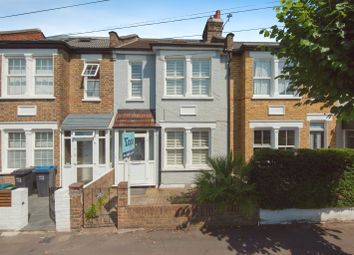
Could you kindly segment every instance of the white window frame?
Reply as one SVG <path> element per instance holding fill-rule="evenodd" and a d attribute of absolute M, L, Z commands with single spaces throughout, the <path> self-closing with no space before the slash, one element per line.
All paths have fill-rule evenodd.
<path fill-rule="evenodd" d="M 164 74 L 165 80 L 164 93 L 166 97 L 185 97 L 186 93 L 186 63 L 185 59 L 179 58 L 167 58 L 165 62 L 165 76 Z M 168 76 L 167 73 L 167 62 L 169 62 L 170 61 L 178 61 L 183 62 L 183 69 L 184 75 L 182 76 Z M 176 94 L 167 94 L 167 80 L 175 80 L 173 81 L 182 80 L 183 82 L 183 91 L 181 95 L 174 93 Z"/>
<path fill-rule="evenodd" d="M 52 82 L 52 93 L 48 94 L 36 94 L 36 92 L 35 93 L 36 95 L 41 96 L 53 95 L 54 93 L 54 61 L 52 57 L 44 56 L 35 56 L 34 59 L 34 91 L 36 91 L 36 82 L 36 78 L 51 78 Z M 52 69 L 51 74 L 37 74 L 36 70 L 37 64 L 37 60 L 40 59 L 51 59 L 52 61 Z"/>
<path fill-rule="evenodd" d="M 97 78 L 96 78 L 99 73 L 100 65 L 101 64 L 97 63 L 85 62 L 83 70 L 81 75 L 84 79 L 84 93 L 82 101 L 88 101 L 99 102 L 101 101 L 100 96 L 101 98 L 101 77 Z M 88 96 L 87 92 L 88 88 L 88 81 L 91 81 L 98 82 L 99 88 L 99 93 L 98 97 L 96 96 Z M 94 74 L 89 75 L 85 75 L 85 72 L 88 66 L 97 66 L 97 68 Z"/>
<path fill-rule="evenodd" d="M 129 64 L 129 71 L 128 76 L 129 74 L 128 92 L 128 100 L 131 101 L 144 101 L 144 93 L 143 72 L 144 66 L 142 61 L 131 61 Z M 133 88 L 132 83 L 137 81 L 138 82 L 140 82 L 141 86 L 141 96 L 139 97 L 133 96 L 132 89 Z M 132 65 L 134 65 L 135 64 L 139 64 L 141 67 L 141 75 L 140 79 L 134 78 L 132 76 Z"/>
<path fill-rule="evenodd" d="M 267 129 L 267 128 L 262 129 L 258 128 L 260 129 L 254 129 L 253 132 L 253 149 L 271 148 L 272 148 L 272 131 L 271 129 Z M 255 133 L 256 131 L 260 131 L 261 133 L 261 137 L 262 143 L 260 144 L 256 144 L 255 141 Z M 269 144 L 265 144 L 263 140 L 264 134 L 262 134 L 266 131 L 270 132 L 270 140 Z"/>
<path fill-rule="evenodd" d="M 28 156 L 29 156 L 27 151 L 28 139 L 24 130 L 12 130 L 7 132 L 5 137 L 6 147 L 6 159 L 5 157 L 6 162 L 6 166 L 9 166 L 9 152 L 12 151 L 24 151 L 25 153 L 25 164 L 24 166 L 20 166 L 19 168 L 23 168 L 27 166 Z M 25 146 L 23 147 L 19 147 L 11 148 L 9 145 L 9 134 L 19 133 L 24 134 L 25 140 Z M 9 169 L 13 169 L 11 170 L 18 169 L 18 168 L 9 167 Z"/>
<path fill-rule="evenodd" d="M 33 149 L 33 161 L 35 166 L 35 153 L 36 151 L 45 150 L 51 150 L 52 152 L 52 156 L 53 162 L 52 160 L 52 165 L 54 165 L 54 134 L 53 130 L 33 130 Z M 52 147 L 36 147 L 36 134 L 39 133 L 52 133 Z"/>
<path fill-rule="evenodd" d="M 83 70 L 81 74 L 81 76 L 86 77 L 96 77 L 98 73 L 100 66 L 100 64 L 98 63 L 92 63 L 88 62 L 84 64 L 84 66 Z M 96 69 L 94 73 L 92 74 L 88 73 L 90 74 L 85 74 L 89 66 L 93 66 L 97 68 Z"/>
<path fill-rule="evenodd" d="M 191 162 L 193 166 L 205 166 L 209 163 L 207 161 L 204 163 L 196 164 L 198 163 L 193 163 L 193 156 L 194 150 L 207 150 L 207 160 L 210 156 L 210 139 L 211 141 L 210 130 L 208 129 L 192 129 L 191 134 L 192 132 L 192 144 L 191 148 L 192 158 L 192 162 Z M 207 133 L 208 139 L 208 146 L 200 146 L 194 147 L 193 142 L 193 134 L 195 133 Z"/>
<path fill-rule="evenodd" d="M 283 128 L 279 130 L 278 141 L 278 149 L 293 149 L 297 148 L 296 135 L 296 131 L 295 129 L 287 128 Z M 287 144 L 287 140 L 289 130 L 290 132 L 294 132 L 294 145 L 291 145 Z M 285 132 L 285 138 L 286 144 L 284 145 L 280 145 L 279 142 L 280 136 L 280 132 Z"/>
<path fill-rule="evenodd" d="M 253 58 L 253 67 L 252 69 L 254 70 L 256 61 L 269 61 L 271 62 L 271 66 L 270 89 L 270 94 L 268 95 L 258 95 L 254 93 L 254 79 L 257 77 L 254 77 L 254 71 L 252 71 L 252 75 L 253 79 L 252 84 L 252 99 L 288 99 L 299 100 L 302 98 L 301 97 L 294 93 L 293 94 L 285 95 L 280 95 L 279 90 L 279 84 L 278 84 L 280 79 L 275 77 L 280 76 L 278 64 L 279 66 L 279 61 L 284 61 L 284 59 L 279 60 L 276 56 L 272 56 L 270 52 L 258 51 L 253 51 L 251 52 L 250 53 L 250 57 Z"/>
<path fill-rule="evenodd" d="M 16 56 L 12 57 L 11 55 L 11 57 L 7 57 L 6 62 L 7 60 L 6 75 L 7 75 L 6 80 L 7 83 L 6 90 L 7 95 L 11 97 L 19 97 L 23 96 L 27 94 L 28 87 L 27 74 L 27 62 L 25 57 L 23 56 Z M 10 78 L 21 78 L 25 80 L 25 84 L 24 93 L 22 94 L 9 94 L 9 89 L 10 81 L 9 83 Z M 9 63 L 11 59 L 16 60 L 24 60 L 25 64 L 25 66 L 24 73 L 20 74 L 10 74 L 9 71 L 10 64 Z"/>
<path fill-rule="evenodd" d="M 253 68 L 253 85 L 253 95 L 257 96 L 270 97 L 272 94 L 272 84 L 274 80 L 272 76 L 272 74 L 274 71 L 274 66 L 272 63 L 272 59 L 268 58 L 256 58 L 258 59 L 254 59 Z M 254 68 L 255 69 L 256 62 L 269 62 L 270 66 L 270 75 L 269 77 L 265 76 L 259 76 L 261 77 L 255 76 Z M 255 80 L 265 80 L 269 81 L 269 94 L 255 94 Z"/>
<path fill-rule="evenodd" d="M 210 97 L 211 85 L 211 60 L 209 59 L 194 59 L 194 57 L 191 61 L 192 68 L 191 81 L 191 91 L 192 96 L 206 97 Z M 193 73 L 193 62 L 206 62 L 208 63 L 209 73 L 207 76 L 194 76 Z M 193 94 L 193 81 L 195 80 L 200 80 L 198 81 L 204 80 L 208 82 L 208 93 L 206 94 L 200 94 L 202 93 L 197 94 Z"/>
<path fill-rule="evenodd" d="M 29 54 L 1 54 L 2 58 L 1 59 L 1 66 L 2 64 L 1 73 L 1 95 L 0 100 L 1 98 L 8 99 L 55 99 L 54 94 L 55 86 L 54 77 L 55 63 L 54 59 L 53 54 L 43 54 L 45 55 L 37 54 Z M 43 77 L 53 77 L 53 88 L 51 94 L 35 94 L 35 78 L 42 76 L 36 74 L 36 58 L 52 58 L 52 63 L 53 71 L 52 75 L 43 75 Z M 26 83 L 25 93 L 20 95 L 8 95 L 8 77 L 18 77 L 25 77 Z M 25 74 L 17 75 L 9 75 L 8 71 L 9 59 L 12 58 L 24 58 L 26 65 Z"/>
<path fill-rule="evenodd" d="M 166 159 L 165 163 L 167 167 L 174 168 L 172 167 L 180 168 L 184 168 L 186 165 L 185 154 L 186 156 L 186 137 L 185 133 L 183 129 L 167 129 L 165 133 L 165 151 Z M 169 147 L 167 146 L 168 138 L 168 133 L 171 132 L 175 133 L 179 132 L 182 133 L 183 137 L 183 146 L 179 147 Z M 177 164 L 171 165 L 169 165 L 167 161 L 168 155 L 168 150 L 182 150 L 182 157 L 183 157 L 181 165 L 175 165 Z"/>

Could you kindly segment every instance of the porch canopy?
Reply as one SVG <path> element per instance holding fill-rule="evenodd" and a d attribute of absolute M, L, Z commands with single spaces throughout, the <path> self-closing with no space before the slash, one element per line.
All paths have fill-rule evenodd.
<path fill-rule="evenodd" d="M 65 130 L 77 130 L 79 129 L 84 130 L 88 130 L 88 129 L 92 130 L 107 129 L 109 128 L 113 118 L 113 114 L 69 114 L 64 120 L 62 124 L 62 129 Z"/>
<path fill-rule="evenodd" d="M 114 123 L 113 127 L 116 128 L 156 128 L 155 111 L 153 110 L 118 110 Z"/>

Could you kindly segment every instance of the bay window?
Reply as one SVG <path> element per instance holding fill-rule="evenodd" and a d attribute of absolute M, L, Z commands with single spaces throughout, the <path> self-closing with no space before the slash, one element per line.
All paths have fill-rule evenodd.
<path fill-rule="evenodd" d="M 293 130 L 281 130 L 279 131 L 278 142 L 278 148 L 281 149 L 291 149 L 295 148 L 295 131 Z"/>
<path fill-rule="evenodd" d="M 255 130 L 254 133 L 254 141 L 253 146 L 254 150 L 256 150 L 264 148 L 271 148 L 271 131 L 269 130 Z"/>

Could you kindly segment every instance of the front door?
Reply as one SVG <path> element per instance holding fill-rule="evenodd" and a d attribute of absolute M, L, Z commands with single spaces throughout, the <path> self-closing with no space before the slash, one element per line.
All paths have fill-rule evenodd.
<path fill-rule="evenodd" d="M 77 182 L 82 182 L 86 184 L 87 183 L 93 180 L 93 140 L 91 139 L 77 139 L 76 142 L 76 164 Z"/>
<path fill-rule="evenodd" d="M 313 149 L 324 148 L 324 132 L 322 131 L 311 131 L 310 134 L 310 148 Z"/>
<path fill-rule="evenodd" d="M 142 184 L 146 182 L 148 178 L 147 174 L 147 170 L 148 152 L 149 147 L 147 143 L 148 142 L 147 133 L 135 133 L 135 148 L 134 153 L 131 157 L 130 160 L 130 170 L 129 168 L 130 175 L 129 177 L 132 184 Z"/>

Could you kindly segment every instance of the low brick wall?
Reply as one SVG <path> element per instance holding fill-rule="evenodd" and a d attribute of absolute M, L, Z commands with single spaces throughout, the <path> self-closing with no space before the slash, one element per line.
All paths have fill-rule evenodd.
<path fill-rule="evenodd" d="M 15 185 L 15 177 L 13 175 L 9 174 L 0 174 L 0 183 L 10 183 L 14 185 Z"/>
<path fill-rule="evenodd" d="M 209 227 L 233 226 L 246 225 L 255 225 L 258 221 L 258 215 L 256 215 L 251 219 L 246 219 L 241 216 L 237 208 L 231 208 L 221 209 L 214 205 L 202 205 L 182 204 L 160 205 L 127 205 L 128 197 L 128 188 L 126 182 L 121 182 L 118 186 L 118 207 L 117 212 L 118 224 L 118 228 L 136 228 L 159 229 L 182 229 L 192 227 L 206 228 Z"/>
<path fill-rule="evenodd" d="M 84 187 L 85 189 L 90 188 L 96 188 L 107 187 L 111 187 L 114 183 L 114 169 L 111 169 L 110 171 L 106 173 L 96 180 L 95 180 L 90 183 L 89 183 Z"/>

